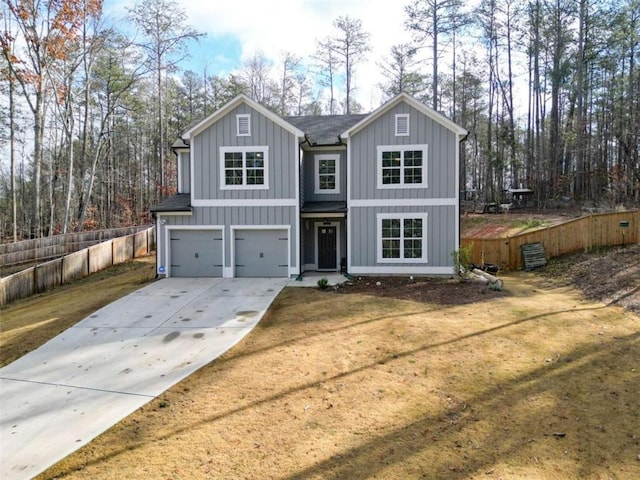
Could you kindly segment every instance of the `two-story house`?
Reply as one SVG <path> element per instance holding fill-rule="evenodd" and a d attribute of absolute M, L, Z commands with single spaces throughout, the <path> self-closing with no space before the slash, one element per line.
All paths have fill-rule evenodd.
<path fill-rule="evenodd" d="M 207 118 L 189 128 L 173 146 L 178 161 L 178 193 L 151 209 L 157 220 L 157 274 L 167 276 L 290 277 L 309 271 L 346 271 L 351 274 L 374 275 L 396 274 L 434 275 L 453 274 L 452 252 L 459 247 L 459 145 L 468 132 L 404 92 L 367 115 L 280 117 L 242 94 Z"/>

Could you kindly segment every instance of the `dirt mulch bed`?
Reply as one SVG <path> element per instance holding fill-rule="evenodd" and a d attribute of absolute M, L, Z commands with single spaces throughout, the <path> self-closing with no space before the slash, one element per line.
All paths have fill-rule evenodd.
<path fill-rule="evenodd" d="M 338 293 L 351 294 L 365 294 L 398 299 L 409 300 L 424 303 L 432 303 L 442 305 L 463 305 L 487 301 L 510 294 L 505 291 L 491 290 L 487 284 L 476 281 L 462 281 L 458 278 L 409 277 L 401 276 L 385 277 L 355 277 L 337 289 Z"/>
<path fill-rule="evenodd" d="M 588 253 L 576 253 L 551 260 L 547 266 L 535 271 L 541 280 L 541 285 L 558 286 L 566 286 L 573 285 L 583 292 L 587 298 L 597 300 L 607 304 L 615 304 L 640 315 L 640 245 L 630 245 L 632 246 L 603 249 Z"/>

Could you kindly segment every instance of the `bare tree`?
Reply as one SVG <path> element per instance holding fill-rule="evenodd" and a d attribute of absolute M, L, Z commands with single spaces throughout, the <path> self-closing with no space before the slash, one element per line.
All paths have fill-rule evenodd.
<path fill-rule="evenodd" d="M 418 96 L 418 94 L 424 90 L 425 77 L 416 68 L 417 64 L 415 56 L 417 51 L 415 47 L 409 44 L 405 43 L 392 46 L 390 52 L 390 57 L 384 59 L 384 63 L 378 63 L 381 73 L 388 79 L 387 83 L 380 86 L 387 97 L 392 97 L 402 92 L 405 92 L 413 96 Z"/>
<path fill-rule="evenodd" d="M 431 40 L 433 62 L 432 69 L 432 104 L 434 110 L 438 110 L 438 88 L 439 76 L 438 72 L 441 50 L 441 40 L 445 39 L 454 34 L 456 30 L 469 21 L 460 11 L 464 4 L 463 0 L 414 0 L 412 4 L 405 7 L 406 18 L 405 27 L 417 34 L 416 42 L 421 43 Z"/>
<path fill-rule="evenodd" d="M 339 17 L 333 22 L 334 27 L 338 30 L 338 34 L 332 40 L 329 46 L 340 59 L 344 66 L 345 76 L 345 113 L 348 114 L 352 113 L 353 94 L 354 88 L 353 83 L 355 71 L 355 66 L 364 58 L 364 54 L 370 50 L 369 43 L 370 34 L 362 30 L 362 20 L 352 18 L 348 16 L 343 17 Z"/>
<path fill-rule="evenodd" d="M 41 173 L 43 157 L 43 144 L 46 121 L 45 112 L 45 103 L 50 85 L 48 73 L 56 63 L 64 60 L 69 53 L 70 46 L 75 41 L 85 17 L 84 12 L 88 9 L 94 14 L 101 12 L 102 0 L 62 0 L 54 2 L 43 2 L 32 0 L 2 0 L 7 15 L 11 15 L 17 28 L 16 32 L 0 31 L 0 47 L 10 70 L 20 88 L 23 97 L 33 117 L 34 142 L 33 147 L 33 182 L 34 200 L 31 224 L 32 236 L 40 237 L 43 229 L 41 214 Z M 20 52 L 15 52 L 11 45 L 19 35 L 23 47 Z"/>
<path fill-rule="evenodd" d="M 258 51 L 245 62 L 241 74 L 241 79 L 246 85 L 250 97 L 257 102 L 269 108 L 275 109 L 278 101 L 277 96 L 277 85 L 271 78 L 271 66 L 263 51 Z"/>
<path fill-rule="evenodd" d="M 157 94 L 157 151 L 160 170 L 159 177 L 160 197 L 164 196 L 164 190 L 166 185 L 165 170 L 165 153 L 167 146 L 164 124 L 163 95 L 162 81 L 164 72 L 173 70 L 179 62 L 187 56 L 186 46 L 189 42 L 205 36 L 186 24 L 187 17 L 184 10 L 176 0 L 143 0 L 128 11 L 132 19 L 141 30 L 147 41 L 141 45 L 147 53 L 149 61 L 155 70 Z"/>
<path fill-rule="evenodd" d="M 316 52 L 313 58 L 319 85 L 329 89 L 330 96 L 329 103 L 329 114 L 334 115 L 336 112 L 335 85 L 339 69 L 342 65 L 342 61 L 335 52 L 332 39 L 328 37 L 323 40 L 316 43 Z"/>
<path fill-rule="evenodd" d="M 298 56 L 290 52 L 283 52 L 280 76 L 280 98 L 278 108 L 279 115 L 283 116 L 288 115 L 292 105 L 296 102 L 295 87 L 296 89 L 296 74 L 300 66 L 301 58 Z"/>

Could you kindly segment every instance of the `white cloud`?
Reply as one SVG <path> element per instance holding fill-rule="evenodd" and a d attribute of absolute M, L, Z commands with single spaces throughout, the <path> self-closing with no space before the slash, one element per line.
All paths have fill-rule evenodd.
<path fill-rule="evenodd" d="M 403 24 L 405 18 L 404 5 L 410 1 L 368 0 L 246 0 L 241 1 L 225 0 L 180 0 L 180 5 L 187 12 L 189 24 L 198 30 L 207 33 L 211 40 L 221 36 L 237 38 L 241 46 L 241 52 L 235 63 L 237 67 L 256 52 L 261 51 L 277 65 L 283 51 L 295 53 L 308 62 L 315 51 L 316 41 L 335 33 L 332 23 L 337 17 L 346 15 L 362 20 L 363 29 L 371 35 L 370 40 L 371 50 L 367 56 L 367 60 L 357 67 L 355 81 L 357 89 L 356 97 L 367 111 L 380 105 L 380 91 L 377 85 L 383 80 L 376 63 L 389 54 L 390 47 L 409 38 Z M 105 7 L 114 12 L 125 12 L 120 0 L 107 0 Z M 195 65 L 211 67 L 217 59 L 192 58 Z M 223 68 L 230 68 L 227 60 Z"/>

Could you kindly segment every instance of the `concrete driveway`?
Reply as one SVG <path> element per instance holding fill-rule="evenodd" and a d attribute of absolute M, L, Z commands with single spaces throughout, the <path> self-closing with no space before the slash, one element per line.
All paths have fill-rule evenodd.
<path fill-rule="evenodd" d="M 2 479 L 28 479 L 39 473 L 90 441 L 104 431 L 181 380 L 219 356 L 241 340 L 259 321 L 275 297 L 287 283 L 287 279 L 271 279 L 169 278 L 153 283 L 99 310 L 39 348 L 0 370 L 0 470 Z"/>

